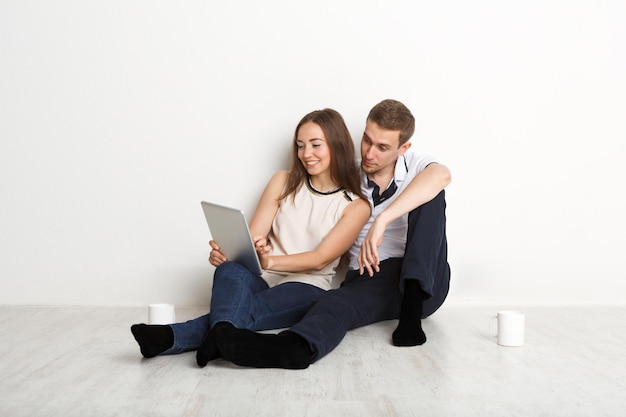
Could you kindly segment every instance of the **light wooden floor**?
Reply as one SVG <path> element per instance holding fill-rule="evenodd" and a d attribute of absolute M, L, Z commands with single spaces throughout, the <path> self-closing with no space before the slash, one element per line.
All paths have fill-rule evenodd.
<path fill-rule="evenodd" d="M 140 357 L 138 348 L 129 330 L 131 323 L 146 321 L 147 309 L 80 307 L 0 307 L 0 381 L 0 417 L 93 416 L 323 416 L 327 417 L 436 416 L 626 416 L 626 307 L 590 307 L 526 307 L 526 345 L 518 348 L 499 347 L 490 333 L 490 317 L 496 310 L 492 308 L 445 307 L 423 324 L 429 339 L 424 346 L 416 348 L 395 348 L 388 341 L 396 322 L 383 322 L 350 332 L 339 347 L 323 360 L 302 371 L 240 368 L 220 359 L 201 369 L 196 366 L 194 353 L 145 360 Z M 191 318 L 203 312 L 199 309 L 177 309 L 178 320 Z"/>

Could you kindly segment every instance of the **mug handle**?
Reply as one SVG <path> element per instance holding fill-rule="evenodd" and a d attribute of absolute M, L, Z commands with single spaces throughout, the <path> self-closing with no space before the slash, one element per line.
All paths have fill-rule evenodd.
<path fill-rule="evenodd" d="M 497 322 L 499 316 L 495 315 L 494 316 L 490 316 L 489 327 L 489 335 L 490 333 L 491 337 L 495 338 L 498 336 L 497 327 L 497 323 L 494 332 L 494 322 Z"/>

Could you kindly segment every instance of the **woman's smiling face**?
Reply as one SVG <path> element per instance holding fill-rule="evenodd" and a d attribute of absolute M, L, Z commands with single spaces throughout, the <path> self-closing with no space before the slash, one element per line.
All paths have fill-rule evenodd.
<path fill-rule="evenodd" d="M 296 144 L 298 149 L 297 154 L 299 159 L 307 171 L 310 176 L 318 175 L 329 170 L 331 162 L 331 156 L 330 149 L 323 131 L 320 126 L 312 122 L 307 122 L 300 127 L 297 134 Z"/>

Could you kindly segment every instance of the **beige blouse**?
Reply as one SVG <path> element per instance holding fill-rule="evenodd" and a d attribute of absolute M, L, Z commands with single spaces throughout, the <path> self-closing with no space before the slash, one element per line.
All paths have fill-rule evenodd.
<path fill-rule="evenodd" d="M 350 202 L 360 197 L 341 188 L 325 193 L 315 190 L 308 181 L 296 193 L 280 201 L 278 210 L 273 222 L 272 229 L 269 236 L 272 247 L 271 255 L 281 255 L 301 253 L 314 250 L 338 222 L 344 210 Z M 310 271 L 294 273 L 289 273 L 273 271 L 264 271 L 262 278 L 272 287 L 287 282 L 299 282 L 309 284 L 325 290 L 330 290 L 333 277 L 340 260 L 339 256 L 320 271 Z"/>

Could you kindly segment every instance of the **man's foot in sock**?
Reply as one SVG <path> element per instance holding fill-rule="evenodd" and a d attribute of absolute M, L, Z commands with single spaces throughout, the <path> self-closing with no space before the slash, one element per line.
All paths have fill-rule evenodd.
<path fill-rule="evenodd" d="M 221 354 L 216 343 L 218 335 L 221 334 L 223 328 L 228 327 L 234 327 L 229 322 L 218 322 L 208 333 L 204 340 L 198 348 L 196 354 L 196 358 L 198 366 L 202 367 L 206 366 L 209 361 L 217 359 L 221 357 Z"/>
<path fill-rule="evenodd" d="M 415 323 L 408 324 L 400 321 L 395 331 L 393 332 L 392 337 L 393 344 L 400 347 L 411 346 L 416 346 L 424 344 L 427 340 L 427 338 L 419 322 L 415 326 Z"/>
<path fill-rule="evenodd" d="M 425 295 L 422 290 L 418 281 L 413 279 L 406 279 L 404 285 L 404 291 L 398 325 L 392 336 L 392 341 L 395 346 L 415 346 L 424 344 L 426 341 L 426 337 L 421 325 L 421 319 L 423 302 Z"/>
<path fill-rule="evenodd" d="M 131 326 L 131 331 L 140 348 L 141 354 L 147 358 L 152 358 L 164 352 L 173 346 L 174 340 L 173 330 L 167 325 L 157 325 L 135 324 Z"/>
<path fill-rule="evenodd" d="M 263 368 L 304 369 L 310 365 L 311 353 L 307 341 L 295 333 L 285 331 L 279 334 L 262 334 L 247 330 L 230 327 L 221 334 L 217 341 L 218 347 L 224 358 L 240 366 Z"/>

